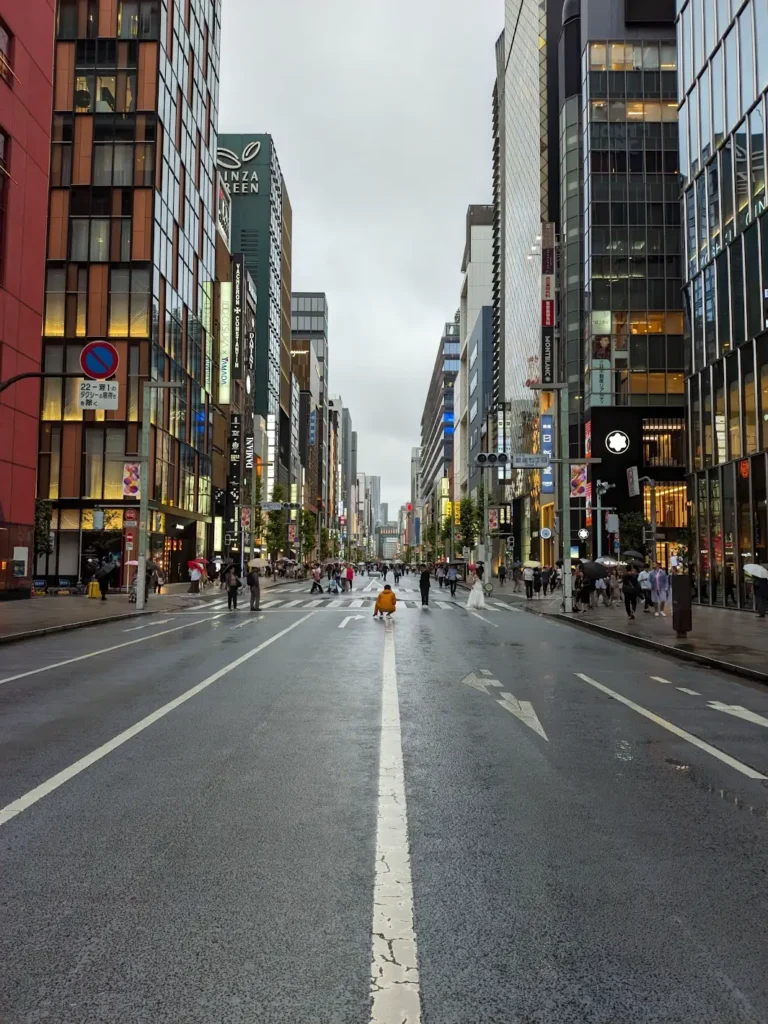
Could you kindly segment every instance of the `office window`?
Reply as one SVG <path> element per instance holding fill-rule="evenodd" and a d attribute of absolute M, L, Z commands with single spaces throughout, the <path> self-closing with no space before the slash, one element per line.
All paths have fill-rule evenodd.
<path fill-rule="evenodd" d="M 121 0 L 118 9 L 118 36 L 123 39 L 139 38 L 144 39 L 158 39 L 160 22 L 159 5 L 158 0 Z"/>
<path fill-rule="evenodd" d="M 753 211 L 761 206 L 765 198 L 765 148 L 763 106 L 761 102 L 754 110 L 749 118 L 750 152 L 751 203 Z"/>
<path fill-rule="evenodd" d="M 737 122 L 739 115 L 739 98 L 738 91 L 739 76 L 737 54 L 738 50 L 737 31 L 735 26 L 725 38 L 725 82 L 726 104 L 726 132 L 730 132 Z"/>
<path fill-rule="evenodd" d="M 44 334 L 50 337 L 64 337 L 65 285 L 65 271 L 62 267 L 47 270 L 46 282 L 45 305 Z"/>
<path fill-rule="evenodd" d="M 12 54 L 13 38 L 8 28 L 2 20 L 0 20 L 0 78 L 3 78 L 10 86 L 13 80 L 12 65 Z"/>
<path fill-rule="evenodd" d="M 726 361 L 726 370 L 728 386 L 728 427 L 730 450 L 730 459 L 736 459 L 742 456 L 741 436 L 741 425 L 739 383 L 738 358 L 734 355 Z"/>
<path fill-rule="evenodd" d="M 724 137 L 724 130 L 725 118 L 723 88 L 723 51 L 721 46 L 713 55 L 710 67 L 711 102 L 713 129 L 713 141 L 715 149 L 721 143 Z"/>
<path fill-rule="evenodd" d="M 752 18 L 752 3 L 750 2 L 738 18 L 740 63 L 741 71 L 741 111 L 748 111 L 755 99 L 754 78 L 755 74 L 754 63 L 754 52 Z M 765 45 L 765 39 L 761 45 Z"/>
<path fill-rule="evenodd" d="M 768 38 L 768 3 L 764 0 L 759 0 L 754 4 L 755 16 L 755 38 L 758 42 L 757 49 L 757 88 L 758 94 L 763 91 L 768 83 L 768 48 L 765 42 Z"/>

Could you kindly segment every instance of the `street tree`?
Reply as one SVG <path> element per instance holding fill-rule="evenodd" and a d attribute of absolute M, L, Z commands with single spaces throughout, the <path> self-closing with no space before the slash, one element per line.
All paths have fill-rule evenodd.
<path fill-rule="evenodd" d="M 45 500 L 37 500 L 35 506 L 34 535 L 34 554 L 36 558 L 42 555 L 50 555 L 53 550 L 50 539 L 50 534 L 52 515 L 52 503 Z"/>
<path fill-rule="evenodd" d="M 320 532 L 320 558 L 325 561 L 330 558 L 331 550 L 331 539 L 329 530 L 325 527 L 323 527 Z"/>
<path fill-rule="evenodd" d="M 300 531 L 302 547 L 302 552 L 305 559 L 311 560 L 314 556 L 317 538 L 316 525 L 316 517 L 311 511 L 305 510 L 301 510 Z"/>
<path fill-rule="evenodd" d="M 463 547 L 474 548 L 476 544 L 479 524 L 478 519 L 478 507 L 471 497 L 461 498 L 459 512 L 459 525 L 461 542 Z"/>
<path fill-rule="evenodd" d="M 287 535 L 287 526 L 285 510 L 281 509 L 268 512 L 265 534 L 267 549 L 271 557 L 276 558 L 285 547 Z M 286 501 L 284 488 L 280 483 L 274 486 L 272 497 L 273 502 L 282 502 Z"/>

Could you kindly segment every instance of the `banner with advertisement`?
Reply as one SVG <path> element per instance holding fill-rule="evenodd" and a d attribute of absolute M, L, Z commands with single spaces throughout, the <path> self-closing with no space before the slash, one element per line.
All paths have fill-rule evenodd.
<path fill-rule="evenodd" d="M 571 465 L 571 491 L 570 489 L 571 498 L 581 499 L 586 497 L 587 491 L 587 464 Z"/>
<path fill-rule="evenodd" d="M 139 462 L 126 462 L 123 466 L 122 489 L 122 496 L 136 499 L 141 497 L 140 474 L 141 467 Z"/>
<path fill-rule="evenodd" d="M 587 527 L 591 527 L 593 522 L 592 509 L 592 491 L 593 489 L 592 482 L 588 482 L 586 489 L 586 505 L 585 524 Z"/>

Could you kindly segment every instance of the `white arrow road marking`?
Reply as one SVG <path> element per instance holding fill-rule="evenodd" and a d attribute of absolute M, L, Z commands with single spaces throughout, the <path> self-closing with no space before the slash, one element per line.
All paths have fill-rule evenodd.
<path fill-rule="evenodd" d="M 361 620 L 365 617 L 361 615 L 354 615 L 352 616 L 348 616 L 343 619 L 338 628 L 342 629 L 346 627 L 349 621 Z"/>
<path fill-rule="evenodd" d="M 476 689 L 486 695 L 490 695 L 489 686 L 496 687 L 501 687 L 502 684 L 497 680 L 488 679 L 484 680 L 479 680 L 473 672 L 462 680 L 462 683 Z"/>
<path fill-rule="evenodd" d="M 680 691 L 690 695 L 699 695 L 701 694 L 697 691 L 683 687 L 675 687 Z"/>
<path fill-rule="evenodd" d="M 708 706 L 712 708 L 753 723 L 768 727 L 768 719 L 741 706 L 737 705 L 727 705 L 723 703 L 715 701 L 709 701 Z"/>
<path fill-rule="evenodd" d="M 696 736 L 680 728 L 597 681 L 582 673 L 574 673 L 577 677 L 665 729 L 725 763 L 750 779 L 765 780 L 766 776 L 707 743 Z"/>
<path fill-rule="evenodd" d="M 364 588 L 364 592 L 369 592 L 375 587 L 379 585 L 377 579 L 371 579 L 370 583 Z"/>
<path fill-rule="evenodd" d="M 491 671 L 486 669 L 480 669 L 480 674 L 487 677 L 491 677 L 492 675 Z"/>
<path fill-rule="evenodd" d="M 500 705 L 510 712 L 544 739 L 548 742 L 548 738 L 535 712 L 531 703 L 527 701 L 519 701 L 512 695 L 506 692 L 501 692 L 502 699 L 497 701 Z"/>

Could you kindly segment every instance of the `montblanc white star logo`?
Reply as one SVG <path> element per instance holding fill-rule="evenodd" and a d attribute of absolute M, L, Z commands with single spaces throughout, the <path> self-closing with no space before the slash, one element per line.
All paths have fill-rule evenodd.
<path fill-rule="evenodd" d="M 615 454 L 620 454 L 625 452 L 629 448 L 630 440 L 628 436 L 625 432 L 618 430 L 614 430 L 606 436 L 606 446 L 609 451 Z"/>

